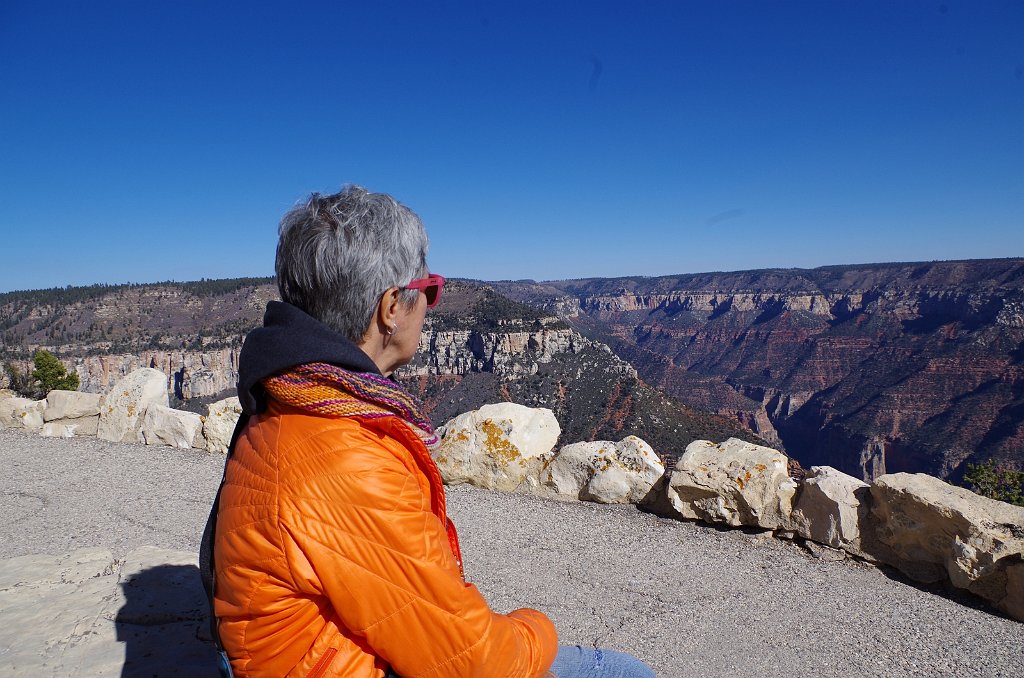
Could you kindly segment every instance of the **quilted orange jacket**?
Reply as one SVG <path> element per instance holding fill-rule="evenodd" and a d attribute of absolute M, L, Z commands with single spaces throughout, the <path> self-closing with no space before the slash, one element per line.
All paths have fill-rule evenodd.
<path fill-rule="evenodd" d="M 504 615 L 492 612 L 476 588 L 462 579 L 457 540 L 445 513 L 443 485 L 422 441 L 399 419 L 328 418 L 316 416 L 270 401 L 268 410 L 250 420 L 227 464 L 218 515 L 215 545 L 216 585 L 215 607 L 221 639 L 237 677 L 322 676 L 383 677 L 390 666 L 399 676 L 525 678 L 545 675 L 557 652 L 557 635 L 551 621 L 537 610 L 523 609 Z"/>

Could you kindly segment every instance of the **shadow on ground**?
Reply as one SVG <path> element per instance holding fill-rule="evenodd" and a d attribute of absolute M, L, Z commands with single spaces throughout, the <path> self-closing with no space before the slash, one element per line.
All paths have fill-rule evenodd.
<path fill-rule="evenodd" d="M 132 574 L 122 581 L 121 585 L 126 601 L 115 618 L 118 641 L 125 643 L 125 661 L 121 676 L 127 678 L 177 676 L 201 677 L 218 675 L 215 647 L 210 638 L 206 599 L 199 570 L 195 565 L 159 565 Z"/>

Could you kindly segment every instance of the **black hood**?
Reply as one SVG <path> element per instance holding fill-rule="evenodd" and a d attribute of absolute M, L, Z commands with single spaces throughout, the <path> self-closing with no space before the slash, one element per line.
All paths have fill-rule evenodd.
<path fill-rule="evenodd" d="M 243 410 L 248 415 L 257 414 L 266 407 L 266 394 L 260 383 L 263 379 L 288 368 L 311 362 L 325 362 L 351 371 L 379 374 L 377 366 L 358 346 L 293 305 L 277 301 L 269 301 L 264 318 L 264 326 L 251 331 L 246 337 L 239 358 L 238 396 Z"/>

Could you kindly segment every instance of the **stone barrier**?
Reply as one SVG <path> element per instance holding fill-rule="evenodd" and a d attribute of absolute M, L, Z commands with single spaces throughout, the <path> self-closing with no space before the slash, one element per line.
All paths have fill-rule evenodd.
<path fill-rule="evenodd" d="M 692 441 L 669 477 L 651 446 L 633 435 L 619 441 L 578 442 L 555 449 L 561 428 L 550 410 L 500 402 L 458 416 L 437 430 L 443 438 L 434 458 L 446 484 L 468 483 L 489 489 L 534 494 L 559 499 L 631 504 L 663 516 L 725 526 L 762 528 L 782 537 L 801 537 L 810 549 L 849 555 L 893 566 L 915 580 L 926 583 L 944 582 L 977 595 L 1017 620 L 1024 621 L 1024 508 L 992 500 L 928 475 L 900 473 L 880 476 L 870 485 L 828 466 L 814 467 L 800 484 L 789 477 L 785 454 L 734 438 L 724 442 Z M 212 404 L 206 417 L 167 408 L 166 379 L 157 369 L 132 372 L 101 398 L 55 391 L 46 399 L 34 401 L 0 391 L 0 426 L 33 430 L 48 436 L 95 435 L 110 440 L 200 448 L 224 454 L 241 411 L 236 397 Z"/>

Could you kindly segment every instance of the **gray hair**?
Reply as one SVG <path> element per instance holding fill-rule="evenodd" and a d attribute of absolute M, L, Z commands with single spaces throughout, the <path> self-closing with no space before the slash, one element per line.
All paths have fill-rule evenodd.
<path fill-rule="evenodd" d="M 333 195 L 312 194 L 305 204 L 297 206 L 284 216 L 280 224 L 275 269 L 281 299 L 297 307 L 355 343 L 359 343 L 368 330 L 381 295 L 390 287 L 399 287 L 427 274 L 426 259 L 428 239 L 420 217 L 387 194 L 371 193 L 359 186 L 350 185 Z M 403 303 L 413 304 L 419 293 L 416 289 L 402 292 Z"/>

